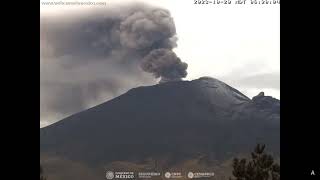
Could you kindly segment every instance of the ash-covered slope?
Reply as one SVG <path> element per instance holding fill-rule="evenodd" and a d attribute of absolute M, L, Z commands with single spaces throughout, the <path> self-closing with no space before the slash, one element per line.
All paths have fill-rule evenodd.
<path fill-rule="evenodd" d="M 164 83 L 153 86 L 135 88 L 112 100 L 67 118 L 40 130 L 40 148 L 41 154 L 60 156 L 72 160 L 85 163 L 91 165 L 100 166 L 112 161 L 136 161 L 151 158 L 166 158 L 172 161 L 178 161 L 194 157 L 200 154 L 206 154 L 210 159 L 221 160 L 229 158 L 235 154 L 249 152 L 255 144 L 259 142 L 266 143 L 269 150 L 279 154 L 280 138 L 280 101 L 261 94 L 252 100 L 235 89 L 216 79 L 204 77 L 193 81 L 181 81 Z"/>

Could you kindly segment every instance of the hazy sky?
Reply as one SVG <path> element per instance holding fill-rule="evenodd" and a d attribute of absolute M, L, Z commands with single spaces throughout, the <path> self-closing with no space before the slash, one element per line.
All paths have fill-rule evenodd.
<path fill-rule="evenodd" d="M 264 91 L 266 95 L 270 95 L 280 99 L 280 5 L 252 5 L 248 4 L 244 5 L 196 5 L 193 0 L 142 0 L 142 2 L 158 5 L 170 10 L 175 22 L 178 38 L 178 47 L 174 50 L 179 57 L 184 61 L 188 63 L 188 75 L 186 79 L 190 80 L 198 78 L 202 76 L 211 76 L 219 79 L 234 87 L 250 97 L 257 95 L 260 91 Z M 66 6 L 41 6 L 41 15 L 69 12 L 74 10 L 78 12 L 79 6 L 74 7 Z M 132 2 L 135 0 L 104 0 L 110 6 L 114 3 L 123 3 Z M 92 8 L 87 5 L 86 8 Z"/>
<path fill-rule="evenodd" d="M 256 95 L 261 91 L 265 91 L 266 95 L 270 95 L 280 99 L 280 5 L 195 5 L 193 0 L 160 0 L 158 3 L 170 9 L 175 22 L 179 39 L 178 43 L 178 47 L 175 51 L 181 58 L 189 64 L 187 79 L 194 79 L 203 76 L 210 76 L 218 78 L 227 83 L 237 88 L 250 97 Z"/>

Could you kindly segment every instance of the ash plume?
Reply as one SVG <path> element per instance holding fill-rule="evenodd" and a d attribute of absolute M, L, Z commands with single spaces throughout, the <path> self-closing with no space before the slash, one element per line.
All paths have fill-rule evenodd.
<path fill-rule="evenodd" d="M 41 55 L 40 62 L 40 87 L 41 119 L 52 119 L 57 120 L 103 102 L 117 96 L 134 87 L 144 85 L 156 84 L 157 78 L 161 78 L 161 82 L 176 80 L 186 77 L 187 64 L 181 61 L 172 50 L 177 46 L 176 28 L 173 19 L 168 10 L 143 4 L 128 4 L 126 5 L 113 5 L 103 9 L 85 10 L 76 13 L 48 15 L 42 16 L 40 20 L 40 51 Z"/>
<path fill-rule="evenodd" d="M 152 51 L 147 55 L 147 56 L 143 58 L 142 65 L 141 65 L 143 70 L 147 72 L 153 73 L 153 74 L 156 78 L 161 77 L 161 81 L 159 82 L 163 82 L 175 80 L 181 80 L 181 78 L 186 77 L 187 73 L 186 70 L 188 65 L 180 60 L 173 51 L 166 49 L 157 49 Z"/>

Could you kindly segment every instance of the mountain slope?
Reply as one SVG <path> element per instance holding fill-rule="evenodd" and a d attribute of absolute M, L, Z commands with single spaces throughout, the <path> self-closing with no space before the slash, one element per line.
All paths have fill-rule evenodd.
<path fill-rule="evenodd" d="M 171 164 L 197 157 L 201 154 L 206 156 L 207 161 L 225 160 L 237 154 L 249 152 L 255 144 L 259 142 L 266 143 L 268 148 L 275 153 L 279 155 L 280 147 L 280 101 L 270 97 L 260 94 L 252 100 L 235 89 L 216 79 L 207 77 L 191 81 L 181 81 L 164 83 L 153 86 L 135 88 L 112 100 L 67 118 L 44 128 L 40 129 L 40 149 L 42 156 L 59 156 L 73 161 L 82 162 L 91 167 L 103 166 L 109 162 L 122 161 L 139 162 L 149 158 L 156 159 L 168 159 Z"/>

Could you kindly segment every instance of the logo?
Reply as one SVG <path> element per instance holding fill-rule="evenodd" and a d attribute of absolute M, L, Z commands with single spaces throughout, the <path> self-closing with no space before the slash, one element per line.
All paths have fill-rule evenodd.
<path fill-rule="evenodd" d="M 153 177 L 157 177 L 161 176 L 161 173 L 159 172 L 139 172 L 138 174 L 138 178 L 141 179 L 152 179 Z"/>
<path fill-rule="evenodd" d="M 166 178 L 170 178 L 171 177 L 171 173 L 170 172 L 166 172 L 165 175 Z"/>
<path fill-rule="evenodd" d="M 187 177 L 191 179 L 195 176 L 194 175 L 192 172 L 189 172 L 187 176 L 189 176 Z"/>
<path fill-rule="evenodd" d="M 167 172 L 164 174 L 165 178 L 170 179 L 168 178 L 174 179 L 183 178 L 183 176 L 181 172 Z"/>
<path fill-rule="evenodd" d="M 135 176 L 134 172 L 120 172 L 116 171 L 116 172 L 111 171 L 107 171 L 106 174 L 106 179 L 134 179 L 135 177 Z"/>
<path fill-rule="evenodd" d="M 311 175 L 315 176 L 315 173 L 313 169 L 311 172 Z"/>
<path fill-rule="evenodd" d="M 213 177 L 214 175 L 214 173 L 212 172 L 188 172 L 187 177 L 190 179 L 204 178 L 208 179 Z"/>
<path fill-rule="evenodd" d="M 106 174 L 106 178 L 109 179 L 113 179 L 114 177 L 114 173 L 111 171 L 107 171 Z"/>

